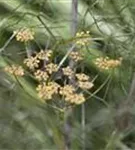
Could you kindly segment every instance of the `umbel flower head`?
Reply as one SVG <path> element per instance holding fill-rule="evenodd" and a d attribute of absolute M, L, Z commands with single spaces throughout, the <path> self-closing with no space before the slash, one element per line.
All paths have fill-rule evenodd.
<path fill-rule="evenodd" d="M 69 56 L 70 58 L 76 62 L 80 61 L 84 58 L 80 55 L 80 53 L 76 51 L 72 51 Z"/>
<path fill-rule="evenodd" d="M 15 36 L 17 41 L 23 42 L 27 42 L 33 40 L 34 38 L 34 32 L 27 28 L 25 28 L 15 31 L 14 32 Z"/>
<path fill-rule="evenodd" d="M 94 85 L 92 82 L 86 81 L 78 81 L 78 86 L 83 89 L 87 90 L 92 88 Z"/>
<path fill-rule="evenodd" d="M 58 64 L 54 62 L 56 62 L 53 56 L 53 51 L 51 50 L 40 50 L 40 52 L 34 53 L 34 57 L 33 55 L 25 59 L 24 60 L 24 64 L 30 69 L 30 73 L 34 76 L 37 81 L 35 84 L 38 83 L 36 90 L 39 97 L 43 102 L 50 100 L 53 100 L 53 105 L 55 100 L 55 105 L 59 99 L 58 105 L 66 106 L 74 104 L 79 104 L 84 103 L 86 99 L 84 94 L 85 90 L 82 89 L 90 89 L 93 87 L 93 83 L 89 81 L 89 76 L 83 73 L 77 73 L 77 75 L 75 70 L 79 71 L 80 67 L 77 67 L 77 69 L 74 69 L 69 66 L 70 61 L 66 67 L 62 67 L 63 65 L 65 66 L 66 60 L 63 64 L 63 60 L 61 61 L 57 60 L 57 62 L 61 62 Z M 28 28 L 24 28 L 13 32 L 15 37 L 17 41 L 24 42 L 24 43 L 30 41 L 34 39 L 34 32 Z M 83 32 L 77 33 L 75 39 L 76 45 L 80 45 L 83 46 L 89 43 L 89 31 L 85 32 Z M 22 76 L 24 75 L 24 71 L 22 67 L 13 65 L 5 68 L 5 71 L 18 76 Z M 82 54 L 77 51 L 72 51 L 69 55 L 69 61 L 72 60 L 76 65 L 76 62 L 80 61 L 83 59 Z M 115 61 L 115 64 L 118 64 L 120 62 Z M 109 64 L 113 64 L 112 60 Z M 71 81 L 74 80 L 74 82 Z M 62 66 L 61 64 L 62 61 Z"/>
<path fill-rule="evenodd" d="M 58 93 L 58 89 L 60 86 L 55 82 L 49 82 L 48 84 L 44 82 L 43 83 L 38 85 L 37 89 L 36 89 L 40 98 L 43 100 L 49 100 L 53 99 L 53 95 Z"/>
<path fill-rule="evenodd" d="M 79 73 L 74 76 L 76 76 L 78 80 L 83 81 L 88 81 L 89 80 L 89 76 L 83 73 Z"/>
<path fill-rule="evenodd" d="M 122 58 L 120 58 L 117 60 L 111 59 L 108 57 L 102 58 L 104 57 L 99 57 L 101 58 L 97 58 L 95 61 L 95 65 L 96 64 L 98 68 L 106 70 L 110 69 L 115 68 L 121 65 Z"/>
<path fill-rule="evenodd" d="M 71 95 L 76 91 L 74 87 L 71 85 L 66 85 L 63 87 L 61 87 L 59 93 L 62 95 L 66 96 Z"/>
<path fill-rule="evenodd" d="M 37 52 L 37 55 L 36 55 L 38 59 L 42 60 L 49 61 L 49 60 L 52 55 L 52 51 L 51 50 L 47 50 L 45 51 L 41 50 L 38 54 Z"/>
<path fill-rule="evenodd" d="M 83 94 L 81 93 L 77 93 L 75 88 L 71 85 L 65 85 L 65 86 L 60 88 L 60 93 L 59 91 L 60 95 L 62 95 L 63 98 L 64 96 L 65 101 L 72 104 L 80 104 L 84 102 L 85 100 L 85 98 Z"/>
<path fill-rule="evenodd" d="M 79 87 L 86 90 L 90 89 L 95 85 L 93 83 L 89 81 L 89 76 L 85 75 L 87 74 L 82 73 L 78 73 L 77 75 L 76 73 L 76 77 L 78 81 L 78 87 Z"/>
<path fill-rule="evenodd" d="M 74 93 L 74 94 L 66 96 L 65 99 L 65 101 L 69 102 L 69 103 L 78 105 L 83 103 L 84 101 L 85 103 L 85 98 L 83 94 L 81 92 L 80 94 Z"/>
<path fill-rule="evenodd" d="M 75 37 L 77 38 L 76 43 L 77 45 L 84 46 L 88 44 L 89 42 L 90 35 L 88 34 L 91 32 L 87 31 L 85 32 L 81 31 L 83 32 L 77 32 Z"/>
<path fill-rule="evenodd" d="M 72 77 L 74 73 L 74 71 L 68 66 L 64 68 L 62 68 L 62 70 L 64 75 L 70 77 L 68 78 L 72 78 Z"/>
<path fill-rule="evenodd" d="M 46 72 L 41 70 L 37 70 L 34 74 L 36 79 L 39 81 L 47 81 L 49 77 L 47 73 Z"/>
<path fill-rule="evenodd" d="M 30 57 L 25 59 L 24 62 L 24 63 L 29 69 L 34 70 L 34 69 L 39 67 L 40 60 L 41 62 L 43 60 L 47 62 L 49 61 L 51 56 L 52 56 L 52 51 L 50 50 L 45 51 L 41 50 L 40 52 L 36 54 L 37 55 L 33 57 L 33 56 Z M 56 69 L 56 66 L 57 68 L 56 64 L 50 63 L 46 65 L 46 68 L 49 73 L 54 71 L 55 73 Z"/>
<path fill-rule="evenodd" d="M 50 63 L 45 66 L 46 70 L 48 73 L 48 74 L 52 74 L 53 72 L 57 72 L 58 68 L 57 64 L 51 63 Z"/>
<path fill-rule="evenodd" d="M 24 60 L 24 64 L 30 69 L 32 70 L 39 67 L 40 60 L 35 56 L 36 57 L 30 56 L 32 57 L 27 58 Z"/>
<path fill-rule="evenodd" d="M 17 76 L 23 76 L 24 75 L 24 71 L 22 67 L 20 66 L 13 65 L 9 66 L 6 66 L 4 70 L 9 73 Z"/>

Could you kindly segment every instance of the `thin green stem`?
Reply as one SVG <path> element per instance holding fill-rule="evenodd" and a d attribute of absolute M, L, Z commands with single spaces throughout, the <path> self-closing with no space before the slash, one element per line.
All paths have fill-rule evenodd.
<path fill-rule="evenodd" d="M 85 103 L 83 103 L 81 107 L 81 111 L 82 109 L 81 114 L 81 118 L 82 132 L 82 150 L 85 150 L 85 146 L 86 148 L 85 143 L 85 130 L 86 126 L 84 125 L 86 125 L 85 118 Z"/>

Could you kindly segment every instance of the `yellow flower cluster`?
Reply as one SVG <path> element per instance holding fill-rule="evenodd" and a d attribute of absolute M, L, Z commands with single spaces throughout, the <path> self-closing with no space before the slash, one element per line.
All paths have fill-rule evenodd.
<path fill-rule="evenodd" d="M 24 62 L 24 63 L 28 68 L 32 70 L 39 67 L 40 60 L 50 61 L 49 60 L 52 54 L 52 51 L 50 50 L 44 51 L 42 50 L 38 53 L 37 53 L 35 57 L 31 56 L 31 57 L 25 59 Z M 49 63 L 48 68 L 49 72 L 51 72 L 51 66 L 53 70 L 54 69 L 54 65 L 50 64 Z"/>
<path fill-rule="evenodd" d="M 122 58 L 120 58 L 117 60 L 111 59 L 107 57 L 103 58 L 104 57 L 99 57 L 101 58 L 98 58 L 95 60 L 95 64 L 101 69 L 107 70 L 110 69 L 117 67 L 121 65 Z"/>
<path fill-rule="evenodd" d="M 47 73 L 45 71 L 37 70 L 34 74 L 36 79 L 39 81 L 47 81 L 47 80 L 49 77 Z"/>
<path fill-rule="evenodd" d="M 70 104 L 74 104 L 78 105 L 83 103 L 84 101 L 85 103 L 85 98 L 83 94 L 82 93 L 78 94 L 74 93 L 74 94 L 66 96 L 65 99 L 65 101 L 72 103 Z"/>
<path fill-rule="evenodd" d="M 49 61 L 49 59 L 52 55 L 52 51 L 51 50 L 47 50 L 45 51 L 41 50 L 38 54 L 37 52 L 37 55 L 36 55 L 38 59 L 42 60 Z"/>
<path fill-rule="evenodd" d="M 76 74 L 77 79 L 81 81 L 88 81 L 89 80 L 89 76 L 85 75 L 87 74 L 81 73 L 77 73 L 79 74 Z"/>
<path fill-rule="evenodd" d="M 24 64 L 30 69 L 32 70 L 39 67 L 40 60 L 39 59 L 38 60 L 36 56 L 34 57 L 30 56 L 32 57 L 27 58 L 24 60 Z"/>
<path fill-rule="evenodd" d="M 58 70 L 58 66 L 57 65 L 53 63 L 48 63 L 50 64 L 47 64 L 45 68 L 46 68 L 46 71 L 50 74 L 54 73 L 52 72 L 57 72 Z"/>
<path fill-rule="evenodd" d="M 85 75 L 87 74 L 81 73 L 80 74 L 76 74 L 76 78 L 78 79 L 78 86 L 83 89 L 90 89 L 95 85 L 93 83 L 89 81 L 89 76 Z"/>
<path fill-rule="evenodd" d="M 44 81 L 41 85 L 40 83 L 36 89 L 40 98 L 43 100 L 51 100 L 53 97 L 53 95 L 58 93 L 58 89 L 60 86 L 55 82 L 49 82 L 47 85 Z"/>
<path fill-rule="evenodd" d="M 60 88 L 60 92 L 58 92 L 62 95 L 66 96 L 68 95 L 66 94 L 71 95 L 75 92 L 75 88 L 71 85 L 65 85 L 65 86 Z"/>
<path fill-rule="evenodd" d="M 23 76 L 24 75 L 24 71 L 22 67 L 20 66 L 13 65 L 11 66 L 4 67 L 6 68 L 4 69 L 5 71 L 17 76 Z"/>
<path fill-rule="evenodd" d="M 69 57 L 75 61 L 76 62 L 81 61 L 83 59 L 79 52 L 75 51 L 72 51 L 69 56 Z"/>
<path fill-rule="evenodd" d="M 25 59 L 24 58 L 24 63 L 31 71 L 30 73 L 37 79 L 38 83 L 36 90 L 38 94 L 42 101 L 48 100 L 52 100 L 57 97 L 58 98 L 62 98 L 65 102 L 65 107 L 67 103 L 72 104 L 80 104 L 86 101 L 85 96 L 81 91 L 83 89 L 90 89 L 93 87 L 93 83 L 89 81 L 89 76 L 83 73 L 78 73 L 76 74 L 72 68 L 71 69 L 69 65 L 66 67 L 61 67 L 60 65 L 60 70 L 62 70 L 59 74 L 58 70 L 59 72 L 58 64 L 54 63 L 52 55 L 54 51 L 48 50 L 45 51 L 41 50 L 40 52 L 36 53 L 36 55 L 35 56 L 31 56 Z M 22 29 L 14 32 L 17 41 L 26 42 L 34 39 L 34 34 L 30 29 L 24 28 Z M 85 32 L 81 32 L 76 34 L 76 44 L 83 46 L 86 45 L 89 41 L 89 31 Z M 22 76 L 24 75 L 24 71 L 22 67 L 13 65 L 5 68 L 5 71 L 18 76 Z M 83 58 L 81 54 L 77 51 L 72 51 L 69 55 L 69 59 L 74 61 L 74 63 L 82 60 Z M 74 78 L 75 84 L 70 82 L 72 78 L 73 76 Z M 53 76 L 53 73 L 55 73 L 58 72 L 58 77 L 57 76 Z M 62 102 L 62 106 L 63 106 L 63 101 Z M 64 73 L 64 79 L 63 77 L 62 79 Z M 67 79 L 68 76 L 68 81 Z"/>
<path fill-rule="evenodd" d="M 78 81 L 78 86 L 83 89 L 87 90 L 92 88 L 94 85 L 92 82 L 86 81 L 87 82 L 82 81 Z"/>
<path fill-rule="evenodd" d="M 85 32 L 81 31 L 83 32 L 77 32 L 75 37 L 77 38 L 76 43 L 78 45 L 84 46 L 88 44 L 89 43 L 89 39 L 90 35 L 88 34 L 91 32 L 87 31 Z"/>
<path fill-rule="evenodd" d="M 64 75 L 69 77 L 70 79 L 72 77 L 74 73 L 72 69 L 68 66 L 69 67 L 62 68 L 63 72 Z"/>
<path fill-rule="evenodd" d="M 81 94 L 76 93 L 75 91 L 76 91 L 74 87 L 71 85 L 66 85 L 63 87 L 61 87 L 59 93 L 63 96 L 64 96 L 65 101 L 70 103 L 73 104 L 80 104 L 84 102 L 85 100 L 85 96 L 84 98 L 83 94 L 79 93 Z"/>
<path fill-rule="evenodd" d="M 30 41 L 34 39 L 34 31 L 33 33 L 30 29 L 26 28 L 23 28 L 25 29 L 21 29 L 17 31 L 14 31 L 15 37 L 16 35 L 16 40 L 22 42 L 26 42 Z"/>

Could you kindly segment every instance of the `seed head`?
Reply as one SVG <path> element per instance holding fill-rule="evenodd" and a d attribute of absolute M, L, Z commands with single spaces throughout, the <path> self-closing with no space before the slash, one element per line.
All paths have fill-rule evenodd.
<path fill-rule="evenodd" d="M 27 67 L 32 70 L 39 67 L 39 64 L 40 62 L 37 57 L 32 57 L 32 56 L 28 58 L 27 57 L 24 61 L 24 65 L 25 63 Z"/>
<path fill-rule="evenodd" d="M 39 97 L 43 100 L 51 100 L 53 97 L 53 95 L 58 93 L 58 89 L 60 86 L 55 82 L 49 82 L 48 84 L 44 83 L 43 83 L 39 85 L 38 86 L 36 90 L 38 91 L 38 93 Z"/>
<path fill-rule="evenodd" d="M 89 80 L 89 76 L 85 75 L 87 74 L 81 73 L 79 73 L 75 75 L 79 81 L 88 81 Z"/>
<path fill-rule="evenodd" d="M 58 66 L 57 65 L 53 63 L 48 63 L 50 64 L 47 64 L 45 68 L 46 68 L 46 71 L 50 74 L 54 73 L 52 72 L 57 72 L 58 70 Z"/>
<path fill-rule="evenodd" d="M 36 79 L 39 81 L 47 81 L 47 80 L 49 77 L 47 73 L 45 71 L 37 70 L 34 74 Z"/>
<path fill-rule="evenodd" d="M 37 55 L 36 55 L 38 59 L 42 60 L 49 61 L 49 60 L 52 55 L 52 51 L 50 50 L 45 51 L 41 50 L 38 54 L 37 52 Z"/>
<path fill-rule="evenodd" d="M 75 61 L 76 62 L 81 61 L 83 59 L 81 55 L 79 55 L 81 54 L 76 51 L 72 51 L 69 56 L 69 57 Z"/>
<path fill-rule="evenodd" d="M 22 42 L 26 42 L 30 41 L 34 39 L 34 31 L 33 33 L 30 29 L 26 28 L 23 28 L 25 29 L 19 29 L 21 30 L 14 31 L 15 37 L 16 35 L 16 40 Z"/>
<path fill-rule="evenodd" d="M 106 70 L 115 68 L 121 65 L 121 63 L 122 59 L 120 58 L 117 60 L 111 59 L 107 57 L 103 58 L 104 57 L 100 57 L 101 58 L 97 58 L 95 61 L 95 65 L 96 64 L 98 68 Z"/>
<path fill-rule="evenodd" d="M 4 71 L 5 69 L 5 71 L 17 76 L 23 76 L 24 75 L 24 71 L 22 67 L 20 66 L 13 65 L 5 67 Z"/>
<path fill-rule="evenodd" d="M 83 32 L 77 32 L 76 35 L 76 39 L 77 37 L 76 43 L 77 45 L 84 46 L 88 44 L 89 42 L 90 35 L 88 34 L 91 32 L 87 31 L 85 32 L 81 31 Z"/>

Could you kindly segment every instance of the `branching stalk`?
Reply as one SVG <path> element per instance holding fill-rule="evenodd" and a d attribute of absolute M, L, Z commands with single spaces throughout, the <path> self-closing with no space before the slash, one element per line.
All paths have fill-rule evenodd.
<path fill-rule="evenodd" d="M 71 148 L 70 149 L 71 145 L 71 142 L 70 137 L 72 128 L 71 125 L 71 116 L 73 113 L 72 107 L 70 110 L 69 108 L 66 112 L 66 117 L 64 129 L 65 133 L 65 150 L 70 150 Z M 70 19 L 72 19 L 71 24 L 71 33 L 72 37 L 74 37 L 76 33 L 77 29 L 78 20 L 77 15 L 78 17 L 78 0 L 72 0 L 71 7 L 71 14 L 72 18 Z M 69 65 L 72 69 L 74 66 L 74 62 L 72 60 L 69 62 Z M 72 78 L 70 82 L 71 82 L 72 85 L 74 82 Z M 74 48 L 72 45 L 73 49 L 72 48 L 69 52 L 72 50 L 74 50 Z M 65 56 L 65 60 L 66 58 L 68 56 Z M 67 55 L 69 55 L 68 52 Z"/>

